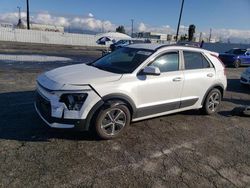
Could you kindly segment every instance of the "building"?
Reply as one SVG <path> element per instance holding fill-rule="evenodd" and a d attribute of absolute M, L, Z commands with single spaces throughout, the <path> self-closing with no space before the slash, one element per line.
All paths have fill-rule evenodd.
<path fill-rule="evenodd" d="M 163 42 L 168 40 L 168 34 L 159 33 L 153 32 L 137 32 L 139 33 L 134 33 L 133 36 L 135 38 L 143 38 L 151 40 L 153 42 Z"/>
<path fill-rule="evenodd" d="M 15 26 L 13 24 L 7 23 L 0 23 L 0 27 L 9 28 L 13 28 Z"/>

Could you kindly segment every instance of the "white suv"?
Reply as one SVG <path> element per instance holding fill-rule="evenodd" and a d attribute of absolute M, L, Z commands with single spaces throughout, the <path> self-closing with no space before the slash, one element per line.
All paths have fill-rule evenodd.
<path fill-rule="evenodd" d="M 35 105 L 36 110 L 39 115 L 50 127 L 57 128 L 76 128 L 82 130 L 90 130 L 92 127 L 102 139 L 110 139 L 119 136 L 128 125 L 132 122 L 192 109 L 202 109 L 207 114 L 212 114 L 217 111 L 227 84 L 224 67 L 218 58 L 218 54 L 198 48 L 171 45 L 135 44 L 120 49 L 99 59 L 92 63 L 86 64 L 80 64 L 63 67 L 44 73 L 37 78 L 37 93 Z"/>

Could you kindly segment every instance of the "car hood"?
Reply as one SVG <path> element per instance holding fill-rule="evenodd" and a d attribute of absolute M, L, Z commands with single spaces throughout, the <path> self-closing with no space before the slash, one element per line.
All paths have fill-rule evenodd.
<path fill-rule="evenodd" d="M 98 84 L 107 82 L 111 82 L 119 80 L 121 78 L 122 74 L 117 74 L 101 70 L 96 68 L 92 66 L 89 66 L 85 64 L 77 64 L 79 65 L 64 66 L 66 67 L 57 68 L 53 70 L 47 72 L 39 76 L 37 80 L 39 84 L 48 89 L 54 90 L 55 89 L 57 90 L 62 88 L 66 85 L 78 85 Z"/>

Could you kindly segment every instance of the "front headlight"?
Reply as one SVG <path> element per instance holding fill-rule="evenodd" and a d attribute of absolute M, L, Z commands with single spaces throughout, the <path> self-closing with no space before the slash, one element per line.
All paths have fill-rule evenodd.
<path fill-rule="evenodd" d="M 80 110 L 84 103 L 88 95 L 87 93 L 75 93 L 71 94 L 65 94 L 61 95 L 60 102 L 66 103 L 64 104 L 67 106 L 68 110 L 71 110 L 80 111 Z"/>

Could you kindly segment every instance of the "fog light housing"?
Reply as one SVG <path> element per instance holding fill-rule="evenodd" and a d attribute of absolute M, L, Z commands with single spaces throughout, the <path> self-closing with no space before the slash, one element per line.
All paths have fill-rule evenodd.
<path fill-rule="evenodd" d="M 60 102 L 66 103 L 64 104 L 67 106 L 68 110 L 80 111 L 80 110 L 82 107 L 88 95 L 87 93 L 75 93 L 71 94 L 65 94 L 61 95 Z"/>

